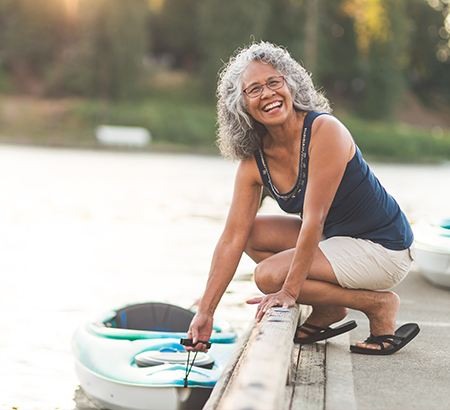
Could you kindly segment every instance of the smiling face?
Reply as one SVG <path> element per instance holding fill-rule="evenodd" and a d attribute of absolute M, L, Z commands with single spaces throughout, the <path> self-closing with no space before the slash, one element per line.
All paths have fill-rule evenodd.
<path fill-rule="evenodd" d="M 267 127 L 280 125 L 287 121 L 294 111 L 291 95 L 285 81 L 284 86 L 276 90 L 270 90 L 265 84 L 261 95 L 255 98 L 250 98 L 244 92 L 244 97 L 248 105 L 248 113 L 257 121 L 263 124 Z M 259 62 L 251 62 L 246 68 L 242 75 L 242 90 L 254 85 L 261 85 L 267 83 L 270 79 L 281 75 L 272 65 Z"/>

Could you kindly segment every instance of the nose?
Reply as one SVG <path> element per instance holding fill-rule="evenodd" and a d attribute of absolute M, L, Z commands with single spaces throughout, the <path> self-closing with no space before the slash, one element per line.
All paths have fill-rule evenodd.
<path fill-rule="evenodd" d="M 266 98 L 266 93 L 267 95 L 267 96 L 271 96 L 275 94 L 275 91 L 271 90 L 267 85 L 268 84 L 264 84 L 262 87 L 262 92 L 260 98 Z"/>

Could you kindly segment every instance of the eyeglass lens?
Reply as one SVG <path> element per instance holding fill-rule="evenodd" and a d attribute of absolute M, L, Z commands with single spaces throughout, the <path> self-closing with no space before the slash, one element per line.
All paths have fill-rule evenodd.
<path fill-rule="evenodd" d="M 261 95 L 262 94 L 264 85 L 265 85 L 271 90 L 276 90 L 280 88 L 284 85 L 284 79 L 283 75 L 278 77 L 274 77 L 270 79 L 267 83 L 263 84 L 253 85 L 245 89 L 244 92 L 251 98 L 255 98 Z"/>

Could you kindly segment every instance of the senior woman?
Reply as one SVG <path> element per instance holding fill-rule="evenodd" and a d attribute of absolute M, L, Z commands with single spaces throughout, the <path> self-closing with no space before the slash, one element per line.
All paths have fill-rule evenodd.
<path fill-rule="evenodd" d="M 396 294 L 387 290 L 399 283 L 408 274 L 413 258 L 413 235 L 408 221 L 396 202 L 384 189 L 368 167 L 348 130 L 332 114 L 328 100 L 316 90 L 308 73 L 284 49 L 269 43 L 253 43 L 230 59 L 221 74 L 218 91 L 219 143 L 222 154 L 227 158 L 240 161 L 236 176 L 234 194 L 224 230 L 215 249 L 206 288 L 188 333 L 194 344 L 190 349 L 205 351 L 212 329 L 214 311 L 234 274 L 244 251 L 257 263 L 254 276 L 257 286 L 266 296 L 252 298 L 246 303 L 257 304 L 256 320 L 260 321 L 267 310 L 275 306 L 290 307 L 297 303 L 312 306 L 312 312 L 304 324 L 298 327 L 294 341 L 298 343 L 310 343 L 338 335 L 357 327 L 354 321 L 330 327 L 346 317 L 350 308 L 363 312 L 369 318 L 371 334 L 367 340 L 350 347 L 353 352 L 367 354 L 390 354 L 396 352 L 418 334 L 417 324 L 408 324 L 394 330 L 400 301 Z M 281 208 L 290 215 L 257 215 L 263 186 L 267 187 Z"/>

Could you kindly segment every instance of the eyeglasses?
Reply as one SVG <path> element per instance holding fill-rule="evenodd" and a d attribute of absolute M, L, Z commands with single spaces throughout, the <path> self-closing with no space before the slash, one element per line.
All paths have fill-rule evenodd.
<path fill-rule="evenodd" d="M 242 91 L 250 98 L 254 98 L 258 97 L 262 94 L 264 86 L 273 91 L 280 89 L 284 84 L 285 79 L 284 76 L 277 76 L 275 77 L 271 77 L 266 83 L 262 84 L 255 84 L 251 85 Z"/>

